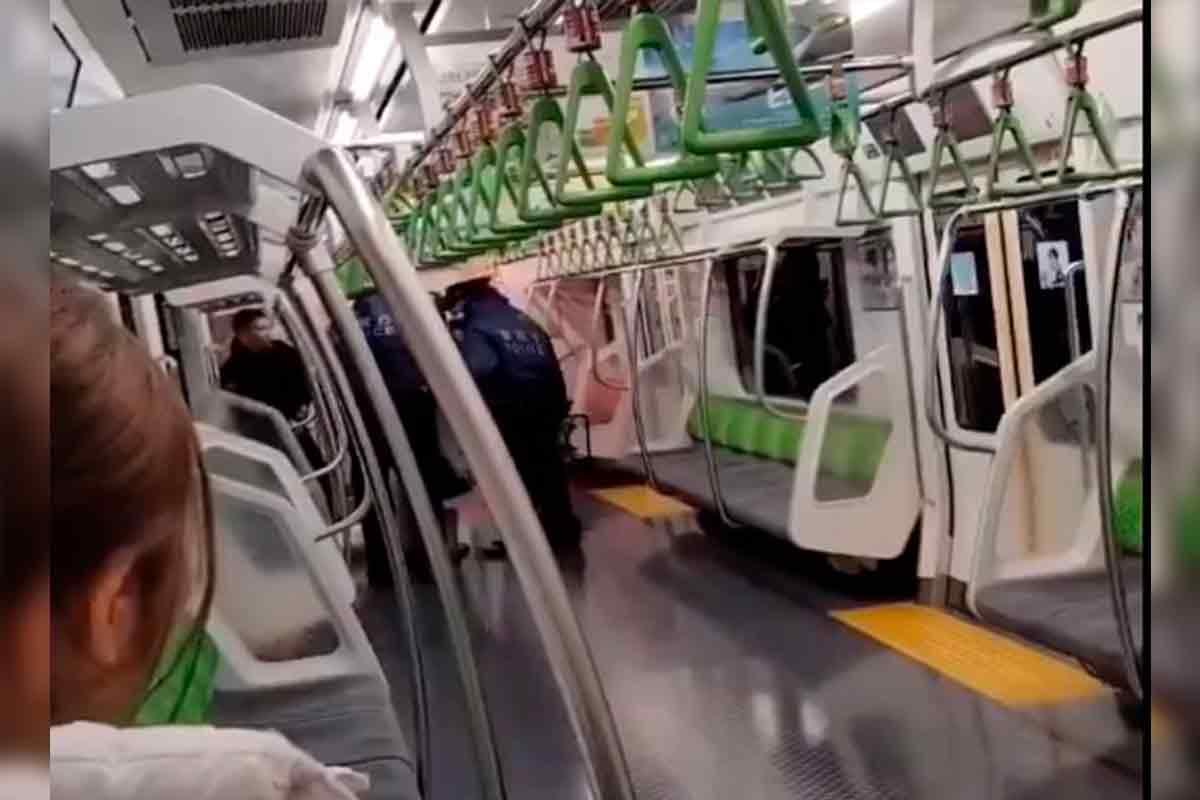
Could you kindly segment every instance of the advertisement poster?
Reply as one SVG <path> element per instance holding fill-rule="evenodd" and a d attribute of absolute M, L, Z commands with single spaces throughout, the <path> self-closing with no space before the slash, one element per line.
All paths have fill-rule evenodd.
<path fill-rule="evenodd" d="M 772 128 L 792 124 L 797 118 L 789 93 L 784 87 L 773 88 L 771 83 L 738 83 L 707 87 L 704 118 L 707 128 L 712 131 L 746 128 Z M 746 23 L 742 20 L 730 20 L 720 23 L 711 69 L 715 72 L 776 67 L 770 54 L 755 55 L 750 46 Z M 680 122 L 676 99 L 671 91 L 649 92 L 655 149 L 660 154 L 679 151 Z M 676 22 L 671 24 L 671 32 L 685 70 L 690 73 L 695 39 L 694 26 L 689 22 Z M 830 107 L 827 91 L 823 83 L 809 84 L 809 92 L 824 130 L 828 131 Z M 661 76 L 666 74 L 661 61 L 653 51 L 643 51 L 638 76 Z M 857 89 L 853 75 L 848 75 L 847 82 L 850 103 L 857 104 Z M 793 30 L 792 41 L 803 39 L 803 30 Z"/>

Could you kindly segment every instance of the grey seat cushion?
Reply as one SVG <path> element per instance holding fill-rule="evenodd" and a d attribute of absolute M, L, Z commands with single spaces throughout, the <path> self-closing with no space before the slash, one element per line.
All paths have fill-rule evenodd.
<path fill-rule="evenodd" d="M 212 719 L 214 725 L 275 730 L 322 763 L 350 767 L 369 774 L 372 785 L 367 797 L 373 800 L 419 800 L 413 757 L 394 714 L 386 687 L 370 676 L 354 676 L 277 690 L 217 692 L 213 700 Z"/>
<path fill-rule="evenodd" d="M 1089 667 L 1103 680 L 1117 686 L 1127 686 L 1120 642 L 1106 572 L 1100 570 L 1061 576 L 1000 582 L 984 588 L 977 597 L 978 610 L 985 620 L 1034 642 L 1075 658 Z M 1142 567 L 1140 558 L 1129 557 L 1122 560 L 1120 566 L 1124 580 L 1135 643 L 1140 654 L 1143 640 Z"/>
<path fill-rule="evenodd" d="M 726 448 L 714 446 L 713 450 L 718 472 L 721 494 L 729 514 L 739 521 L 762 529 L 786 538 L 795 470 L 791 465 L 736 452 Z M 715 506 L 703 445 L 696 445 L 686 450 L 651 455 L 652 467 L 661 487 L 711 509 Z M 623 466 L 638 475 L 644 474 L 640 457 L 633 457 L 622 460 Z"/>

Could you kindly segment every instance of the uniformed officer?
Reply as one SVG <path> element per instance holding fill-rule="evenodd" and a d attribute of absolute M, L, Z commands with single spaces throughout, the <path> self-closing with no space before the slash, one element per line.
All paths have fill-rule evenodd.
<path fill-rule="evenodd" d="M 455 471 L 442 452 L 438 431 L 436 402 L 384 299 L 372 289 L 356 295 L 353 305 L 354 311 L 394 403 L 435 510 L 440 510 L 443 502 L 469 490 L 470 484 Z M 368 581 L 373 586 L 386 586 L 392 582 L 380 533 L 374 525 L 364 525 L 364 536 L 367 552 Z M 413 542 L 408 549 L 407 559 L 414 571 L 421 575 L 427 566 L 424 550 Z M 373 429 L 370 434 L 379 443 L 385 442 L 373 415 L 364 415 Z M 457 562 L 465 553 L 463 548 L 451 547 L 451 555 Z M 375 448 L 378 453 L 389 453 L 389 449 L 381 444 Z M 360 386 L 355 389 L 362 395 Z"/>
<path fill-rule="evenodd" d="M 512 305 L 483 277 L 457 284 L 447 289 L 447 304 L 453 308 L 451 327 L 465 360 L 501 432 L 553 548 L 560 551 L 577 551 L 583 528 L 572 507 L 560 439 L 563 424 L 570 407 L 563 375 L 549 336 L 533 320 Z"/>

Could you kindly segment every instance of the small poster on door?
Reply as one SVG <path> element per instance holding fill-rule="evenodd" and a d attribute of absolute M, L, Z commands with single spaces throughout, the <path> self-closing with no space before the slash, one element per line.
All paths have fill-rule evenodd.
<path fill-rule="evenodd" d="M 864 310 L 875 311 L 896 310 L 900 304 L 900 289 L 897 278 L 894 252 L 889 242 L 881 241 L 867 244 L 862 247 L 862 271 L 861 275 L 862 295 L 862 303 Z"/>
<path fill-rule="evenodd" d="M 977 264 L 974 252 L 956 252 L 951 255 L 951 279 L 954 296 L 979 296 L 979 286 Z"/>
<path fill-rule="evenodd" d="M 1040 287 L 1047 290 L 1064 288 L 1065 283 L 1065 272 L 1069 264 L 1068 247 L 1067 242 L 1063 240 L 1038 242 L 1036 248 Z"/>

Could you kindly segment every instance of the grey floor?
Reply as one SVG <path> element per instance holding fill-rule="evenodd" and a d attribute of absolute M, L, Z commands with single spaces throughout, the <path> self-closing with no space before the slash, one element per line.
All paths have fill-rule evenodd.
<path fill-rule="evenodd" d="M 1112 699 L 1029 714 L 1006 709 L 855 633 L 829 617 L 828 610 L 882 598 L 867 598 L 785 559 L 748 555 L 735 541 L 698 535 L 672 539 L 581 495 L 578 508 L 587 521 L 586 563 L 564 571 L 568 586 L 608 692 L 640 800 L 774 800 L 785 798 L 1088 800 L 1141 797 L 1141 738 L 1121 724 Z M 510 565 L 468 559 L 461 576 L 510 799 L 589 799 L 569 725 Z M 462 800 L 479 796 L 459 686 L 432 587 L 420 586 L 418 596 L 431 716 L 433 764 L 427 783 L 429 800 Z M 391 595 L 367 594 L 362 605 L 363 620 L 389 673 L 401 721 L 412 724 L 402 632 Z"/>

